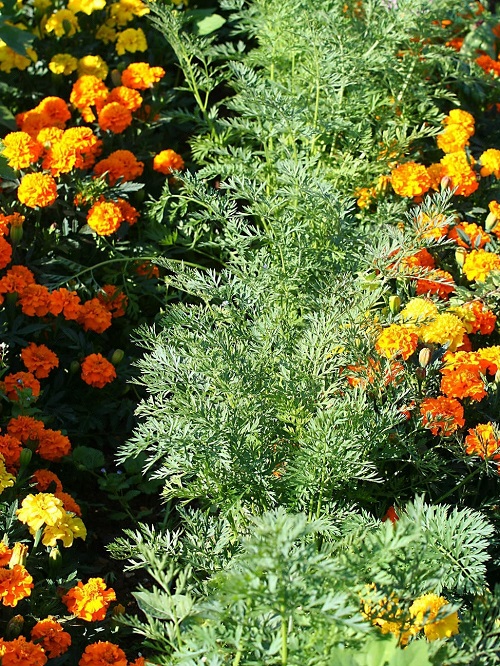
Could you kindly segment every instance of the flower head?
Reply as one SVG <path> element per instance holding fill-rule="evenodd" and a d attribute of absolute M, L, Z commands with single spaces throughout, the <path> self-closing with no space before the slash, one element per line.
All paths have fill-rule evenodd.
<path fill-rule="evenodd" d="M 71 644 L 71 637 L 69 633 L 63 630 L 62 625 L 51 616 L 37 622 L 31 630 L 31 636 L 32 640 L 42 647 L 44 651 L 51 660 L 65 653 Z"/>
<path fill-rule="evenodd" d="M 81 368 L 81 376 L 84 382 L 96 388 L 102 388 L 116 378 L 116 370 L 112 363 L 111 363 L 100 354 L 91 354 L 84 359 Z"/>
<path fill-rule="evenodd" d="M 19 186 L 17 195 L 20 202 L 31 208 L 51 206 L 57 199 L 57 186 L 55 180 L 51 175 L 40 173 L 28 173 L 23 176 Z"/>
<path fill-rule="evenodd" d="M 171 149 L 160 151 L 154 158 L 153 165 L 153 169 L 166 175 L 171 174 L 175 170 L 179 171 L 183 169 L 185 165 L 182 157 Z"/>
<path fill-rule="evenodd" d="M 103 620 L 109 606 L 110 602 L 116 600 L 116 596 L 113 589 L 107 589 L 105 582 L 102 578 L 92 578 L 85 584 L 80 582 L 63 596 L 62 600 L 70 612 L 81 619 L 88 621 L 96 621 Z"/>

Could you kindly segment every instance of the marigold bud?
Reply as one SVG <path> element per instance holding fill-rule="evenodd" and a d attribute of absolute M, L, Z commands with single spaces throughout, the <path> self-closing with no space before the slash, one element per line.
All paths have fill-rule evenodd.
<path fill-rule="evenodd" d="M 441 179 L 440 184 L 442 190 L 449 188 L 451 183 L 451 179 L 447 176 L 445 176 Z"/>
<path fill-rule="evenodd" d="M 426 348 L 421 349 L 419 353 L 419 365 L 423 368 L 427 367 L 430 361 L 431 357 L 431 351 L 429 348 L 425 347 Z"/>
<path fill-rule="evenodd" d="M 12 569 L 16 565 L 25 565 L 26 563 L 28 551 L 28 547 L 27 545 L 16 542 L 12 550 L 12 554 L 9 563 L 9 568 Z"/>
<path fill-rule="evenodd" d="M 11 618 L 6 626 L 4 638 L 8 640 L 12 640 L 18 637 L 21 633 L 23 628 L 24 622 L 24 617 L 19 614 Z"/>
<path fill-rule="evenodd" d="M 463 267 L 467 253 L 467 251 L 463 248 L 457 248 L 455 252 L 455 259 L 459 267 Z"/>
<path fill-rule="evenodd" d="M 80 364 L 78 361 L 74 360 L 73 360 L 70 365 L 69 372 L 71 374 L 76 374 L 80 369 Z"/>
<path fill-rule="evenodd" d="M 401 306 L 401 298 L 397 295 L 391 295 L 389 298 L 389 308 L 392 314 L 396 314 L 400 312 Z"/>
<path fill-rule="evenodd" d="M 485 229 L 487 232 L 492 231 L 497 227 L 498 223 L 498 219 L 494 213 L 490 212 L 487 217 L 485 223 Z"/>
<path fill-rule="evenodd" d="M 113 353 L 110 360 L 112 364 L 116 366 L 117 365 L 123 360 L 125 354 L 123 350 L 121 349 L 116 349 Z"/>
<path fill-rule="evenodd" d="M 32 458 L 33 452 L 30 448 L 24 447 L 26 448 L 23 448 L 20 454 L 19 460 L 21 468 L 22 467 L 27 467 L 29 464 Z M 38 447 L 38 442 L 37 445 Z"/>
<path fill-rule="evenodd" d="M 22 240 L 23 236 L 23 227 L 21 226 L 11 226 L 10 231 L 10 238 L 14 246 L 15 245 L 16 245 Z"/>
<path fill-rule="evenodd" d="M 494 380 L 496 384 L 500 384 L 500 368 L 495 374 Z"/>
<path fill-rule="evenodd" d="M 50 549 L 48 565 L 49 563 L 49 570 L 52 575 L 56 575 L 59 571 L 61 567 L 62 561 L 62 556 L 60 551 L 58 547 L 54 547 Z"/>
<path fill-rule="evenodd" d="M 417 367 L 419 368 L 416 368 L 415 373 L 417 377 L 419 380 L 423 380 L 426 376 L 426 372 L 425 368 L 421 367 Z"/>

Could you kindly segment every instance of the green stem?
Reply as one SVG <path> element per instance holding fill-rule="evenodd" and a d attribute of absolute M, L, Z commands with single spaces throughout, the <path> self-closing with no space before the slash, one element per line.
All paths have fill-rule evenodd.
<path fill-rule="evenodd" d="M 477 474 L 478 474 L 481 468 L 478 467 L 470 473 L 458 484 L 453 488 L 448 491 L 432 503 L 434 504 L 438 504 L 452 494 L 457 490 L 464 485 L 469 481 Z"/>
<path fill-rule="evenodd" d="M 242 656 L 242 651 L 240 647 L 237 652 L 233 661 L 233 665 L 231 666 L 239 666 Z"/>
<path fill-rule="evenodd" d="M 287 637 L 288 633 L 287 622 L 285 614 L 285 608 L 282 604 L 281 610 L 282 614 L 281 621 L 281 662 L 282 666 L 286 666 L 288 662 L 288 650 Z"/>

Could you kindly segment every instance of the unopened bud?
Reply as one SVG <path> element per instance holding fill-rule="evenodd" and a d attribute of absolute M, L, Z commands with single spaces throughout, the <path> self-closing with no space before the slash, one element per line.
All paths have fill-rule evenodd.
<path fill-rule="evenodd" d="M 121 85 L 121 74 L 119 70 L 114 68 L 111 72 L 111 79 L 114 86 L 117 87 Z"/>
<path fill-rule="evenodd" d="M 498 223 L 498 219 L 495 215 L 494 213 L 490 212 L 487 217 L 485 223 L 485 229 L 487 232 L 492 231 L 497 227 Z"/>
<path fill-rule="evenodd" d="M 61 568 L 62 560 L 62 556 L 60 551 L 58 547 L 53 547 L 49 553 L 49 561 L 48 561 L 50 573 L 53 574 L 57 574 Z"/>
<path fill-rule="evenodd" d="M 110 360 L 113 365 L 118 365 L 123 359 L 125 354 L 123 350 L 121 349 L 116 349 L 113 353 Z"/>
<path fill-rule="evenodd" d="M 28 549 L 27 545 L 16 542 L 12 550 L 12 554 L 9 563 L 9 568 L 13 568 L 16 564 L 25 565 L 27 557 Z"/>
<path fill-rule="evenodd" d="M 80 364 L 78 361 L 74 360 L 70 363 L 69 372 L 71 374 L 76 374 L 80 369 Z"/>
<path fill-rule="evenodd" d="M 29 464 L 32 458 L 33 452 L 30 448 L 24 447 L 26 448 L 23 448 L 20 454 L 19 462 L 21 467 L 27 467 Z"/>
<path fill-rule="evenodd" d="M 14 246 L 15 245 L 16 245 L 22 240 L 23 236 L 23 227 L 21 226 L 11 226 L 10 231 L 10 238 Z"/>
<path fill-rule="evenodd" d="M 400 312 L 401 306 L 401 298 L 397 295 L 391 295 L 389 298 L 389 308 L 392 314 L 396 314 Z"/>
<path fill-rule="evenodd" d="M 123 605 L 118 603 L 113 608 L 113 612 L 112 610 L 113 615 L 118 616 L 122 615 L 124 614 L 126 610 L 124 606 Z"/>
<path fill-rule="evenodd" d="M 495 383 L 499 384 L 500 382 L 500 368 L 495 374 L 495 375 L 494 379 Z"/>
<path fill-rule="evenodd" d="M 21 633 L 23 628 L 24 622 L 24 617 L 19 614 L 11 618 L 8 623 L 5 630 L 4 638 L 8 640 L 12 640 L 17 638 Z"/>
<path fill-rule="evenodd" d="M 441 179 L 440 184 L 442 190 L 447 189 L 449 189 L 451 184 L 451 179 L 447 176 L 445 176 Z"/>
<path fill-rule="evenodd" d="M 431 351 L 429 348 L 425 347 L 425 348 L 421 349 L 419 353 L 419 364 L 422 368 L 426 368 L 428 365 L 430 361 L 431 357 Z"/>
<path fill-rule="evenodd" d="M 463 248 L 457 248 L 455 252 L 455 259 L 459 267 L 463 267 L 467 253 L 467 251 Z"/>

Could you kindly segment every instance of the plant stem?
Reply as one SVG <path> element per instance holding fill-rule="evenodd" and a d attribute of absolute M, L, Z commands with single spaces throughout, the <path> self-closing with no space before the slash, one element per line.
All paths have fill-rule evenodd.
<path fill-rule="evenodd" d="M 281 607 L 281 661 L 282 666 L 286 666 L 288 662 L 288 654 L 287 633 L 288 635 L 287 623 L 285 613 L 285 607 L 283 604 Z"/>
<path fill-rule="evenodd" d="M 449 496 L 472 479 L 475 475 L 479 473 L 481 467 L 478 467 L 470 473 L 458 484 L 433 502 L 433 504 L 438 504 Z"/>

